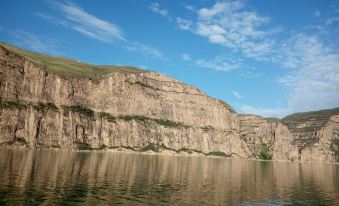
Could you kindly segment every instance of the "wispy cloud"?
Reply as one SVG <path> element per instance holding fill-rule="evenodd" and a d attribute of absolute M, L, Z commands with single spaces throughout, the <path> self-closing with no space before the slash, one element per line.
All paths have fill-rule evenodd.
<path fill-rule="evenodd" d="M 151 3 L 148 8 L 153 12 L 160 15 L 165 18 L 170 22 L 172 22 L 173 18 L 172 16 L 167 9 L 163 8 L 159 3 Z"/>
<path fill-rule="evenodd" d="M 159 3 L 152 3 L 151 5 L 150 3 L 149 9 L 155 13 L 160 14 L 160 15 L 165 17 L 168 16 L 169 13 L 168 10 L 165 9 L 161 7 Z"/>
<path fill-rule="evenodd" d="M 318 36 L 314 35 L 308 35 L 301 33 L 292 37 L 287 44 L 286 58 L 288 63 L 286 66 L 293 68 L 290 74 L 280 78 L 279 82 L 283 85 L 290 89 L 289 107 L 294 111 L 304 111 L 338 106 L 339 102 L 339 53 L 335 50 L 324 45 Z"/>
<path fill-rule="evenodd" d="M 14 44 L 20 47 L 32 50 L 37 52 L 44 53 L 52 54 L 56 54 L 60 55 L 61 54 L 58 50 L 58 44 L 53 39 L 36 35 L 32 33 L 27 32 L 20 30 L 16 30 L 18 31 L 9 31 L 9 33 L 11 37 Z"/>
<path fill-rule="evenodd" d="M 188 10 L 189 11 L 195 11 L 195 10 L 194 6 L 190 5 L 184 5 L 184 8 Z"/>
<path fill-rule="evenodd" d="M 191 58 L 189 54 L 184 53 L 184 54 L 181 55 L 181 59 L 185 61 L 191 61 Z"/>
<path fill-rule="evenodd" d="M 125 47 L 126 49 L 131 51 L 140 52 L 144 55 L 147 56 L 152 59 L 167 60 L 167 59 L 164 54 L 160 51 L 152 47 L 136 42 L 131 42 L 133 43 L 128 43 Z"/>
<path fill-rule="evenodd" d="M 215 70 L 216 71 L 229 71 L 240 68 L 241 67 L 241 63 L 236 59 L 225 55 L 220 55 L 210 59 L 199 59 L 195 61 L 195 64 L 198 66 L 206 68 Z"/>
<path fill-rule="evenodd" d="M 201 59 L 195 59 L 193 58 L 188 54 L 185 53 L 181 55 L 181 59 L 184 61 L 189 62 L 194 65 L 200 67 L 210 69 L 217 71 L 229 71 L 240 68 L 243 66 L 241 61 L 243 60 L 226 55 L 218 55 L 211 59 L 205 59 L 207 58 Z"/>
<path fill-rule="evenodd" d="M 339 53 L 335 50 L 325 45 L 319 36 L 301 33 L 298 33 L 291 37 L 283 46 L 281 50 L 282 55 L 284 55 L 285 62 L 282 62 L 282 65 L 289 69 L 287 75 L 280 77 L 278 82 L 287 89 L 289 94 L 286 107 L 282 108 L 258 108 L 245 105 L 241 108 L 242 112 L 249 113 L 251 112 L 265 116 L 276 116 L 281 117 L 287 114 L 295 112 L 309 111 L 335 107 L 339 106 Z"/>
<path fill-rule="evenodd" d="M 325 20 L 325 24 L 327 25 L 331 25 L 335 23 L 339 23 L 339 16 L 332 16 L 334 17 L 330 17 Z"/>
<path fill-rule="evenodd" d="M 61 18 L 57 18 L 50 15 L 44 12 L 34 12 L 33 15 L 35 15 L 35 16 L 40 18 L 48 22 L 53 24 L 60 25 L 67 27 L 71 27 L 72 25 L 67 21 Z"/>
<path fill-rule="evenodd" d="M 95 39 L 105 42 L 110 42 L 116 39 L 124 41 L 125 39 L 124 35 L 122 31 L 118 26 L 114 24 L 101 19 L 87 12 L 76 4 L 69 2 L 64 3 L 50 0 L 51 1 L 47 1 L 50 5 L 57 9 L 61 12 L 63 18 L 61 24 L 68 27 L 89 37 Z M 36 15 L 47 20 L 53 21 L 55 19 L 47 14 L 41 13 L 36 13 Z"/>
<path fill-rule="evenodd" d="M 185 30 L 190 30 L 192 29 L 193 21 L 185 19 L 179 18 L 181 17 L 177 17 L 176 19 L 177 25 L 178 25 L 180 29 Z"/>
<path fill-rule="evenodd" d="M 239 99 L 243 99 L 243 98 L 238 92 L 234 91 L 232 91 L 232 93 L 235 97 Z"/>
<path fill-rule="evenodd" d="M 321 13 L 319 10 L 317 10 L 313 12 L 313 17 L 317 18 L 320 17 Z"/>
<path fill-rule="evenodd" d="M 244 77 L 251 79 L 261 77 L 263 74 L 258 71 L 258 69 L 253 68 L 255 67 L 250 67 L 246 66 L 248 67 L 241 67 L 243 68 L 239 71 L 241 76 Z"/>
<path fill-rule="evenodd" d="M 51 0 L 47 0 L 48 4 L 55 9 L 60 12 L 60 17 L 55 17 L 43 12 L 38 12 L 34 13 L 34 15 L 44 20 L 54 24 L 60 25 L 73 30 L 87 37 L 103 42 L 107 43 L 111 43 L 115 41 L 122 43 L 122 47 L 130 51 L 139 52 L 148 57 L 152 59 L 165 60 L 167 59 L 164 54 L 160 51 L 152 47 L 138 42 L 130 41 L 126 38 L 120 26 L 104 20 L 94 15 L 87 12 L 79 6 L 69 1 L 64 3 Z M 157 10 L 161 14 L 166 16 L 168 13 L 163 10 Z M 153 5 L 152 9 L 161 9 L 157 5 Z"/>

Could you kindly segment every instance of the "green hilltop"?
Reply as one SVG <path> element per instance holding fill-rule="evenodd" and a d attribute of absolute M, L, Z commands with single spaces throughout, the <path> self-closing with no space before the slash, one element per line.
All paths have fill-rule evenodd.
<path fill-rule="evenodd" d="M 323 110 L 306 112 L 296 113 L 287 116 L 282 119 L 281 118 L 281 122 L 287 126 L 291 131 L 296 132 L 310 132 L 319 130 L 322 127 L 327 123 L 332 115 L 334 115 L 339 114 L 339 107 L 335 107 L 337 108 Z M 307 122 L 309 122 L 309 125 L 303 127 L 302 129 L 298 128 L 298 125 L 306 123 Z"/>
<path fill-rule="evenodd" d="M 89 78 L 93 80 L 99 80 L 104 78 L 108 74 L 116 72 L 131 73 L 137 73 L 148 72 L 148 71 L 129 66 L 100 65 L 96 65 L 90 64 L 85 63 L 62 57 L 51 56 L 37 53 L 21 49 L 11 45 L 1 42 L 0 43 L 0 47 L 8 51 L 24 58 L 25 59 L 30 61 L 40 66 L 48 72 L 51 73 L 55 73 L 61 76 L 75 76 Z"/>

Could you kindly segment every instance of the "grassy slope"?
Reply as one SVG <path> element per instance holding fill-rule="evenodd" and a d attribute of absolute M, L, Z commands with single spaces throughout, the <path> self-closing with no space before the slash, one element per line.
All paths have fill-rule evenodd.
<path fill-rule="evenodd" d="M 15 47 L 2 42 L 0 42 L 0 47 L 1 47 L 8 51 L 16 54 L 43 67 L 47 72 L 60 74 L 58 75 L 63 76 L 74 76 L 85 77 L 90 78 L 94 80 L 98 80 L 102 79 L 106 75 L 115 72 L 135 73 L 148 72 L 145 70 L 143 70 L 132 67 L 127 66 L 99 65 L 95 65 L 84 63 L 69 59 L 61 57 L 56 57 L 32 52 Z"/>
<path fill-rule="evenodd" d="M 269 122 L 274 123 L 274 122 L 278 122 L 282 121 L 278 118 L 272 117 L 263 118 Z"/>
<path fill-rule="evenodd" d="M 327 123 L 329 119 L 332 115 L 339 114 L 339 107 L 336 108 L 323 110 L 307 112 L 299 113 L 295 113 L 287 116 L 282 119 L 281 122 L 285 124 L 292 132 L 310 132 L 319 130 L 322 127 Z M 304 129 L 297 128 L 298 124 L 299 125 L 309 121 L 310 125 L 303 128 Z"/>

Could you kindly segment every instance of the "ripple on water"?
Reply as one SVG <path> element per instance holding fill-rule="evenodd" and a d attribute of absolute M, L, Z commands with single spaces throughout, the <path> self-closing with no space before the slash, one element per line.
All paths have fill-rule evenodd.
<path fill-rule="evenodd" d="M 248 160 L 232 160 L 219 158 L 183 157 L 159 155 L 150 155 L 119 153 L 93 153 L 36 151 L 32 150 L 26 151 L 0 150 L 0 205 L 49 205 L 53 204 L 62 205 L 164 205 L 316 205 L 339 205 L 339 169 L 338 165 L 322 164 L 308 164 L 252 161 Z"/>

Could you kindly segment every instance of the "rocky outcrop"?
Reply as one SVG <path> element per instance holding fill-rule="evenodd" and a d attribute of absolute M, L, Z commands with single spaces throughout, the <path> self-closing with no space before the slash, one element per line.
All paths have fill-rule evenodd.
<path fill-rule="evenodd" d="M 280 122 L 270 122 L 261 117 L 252 115 L 239 115 L 227 104 L 219 100 L 212 98 L 195 88 L 163 75 L 154 72 L 116 67 L 105 67 L 83 64 L 69 60 L 32 53 L 3 44 L 0 44 L 0 145 L 25 145 L 29 147 L 44 147 L 90 149 L 121 148 L 141 151 L 150 150 L 208 154 L 221 155 L 231 157 L 285 160 L 317 160 L 334 162 L 336 145 L 334 139 L 338 139 L 338 133 L 332 133 L 338 129 L 338 121 L 334 116 L 325 126 L 321 127 L 323 134 L 320 138 L 321 146 L 301 148 L 295 141 L 296 133 L 291 133 L 287 126 Z M 315 156 L 315 149 L 322 154 Z"/>
<path fill-rule="evenodd" d="M 239 124 L 240 128 L 239 133 L 242 140 L 246 142 L 247 156 L 255 158 L 264 159 L 288 160 L 298 160 L 298 148 L 292 144 L 293 139 L 291 134 L 285 125 L 279 122 L 270 122 L 259 116 L 251 115 L 239 115 Z"/>
<path fill-rule="evenodd" d="M 315 112 L 299 113 L 288 116 L 282 119 L 283 123 L 288 126 L 293 135 L 293 144 L 298 146 L 299 157 L 301 161 L 309 161 L 313 160 L 329 162 L 339 162 L 339 108 L 334 108 L 336 109 L 323 110 Z"/>

